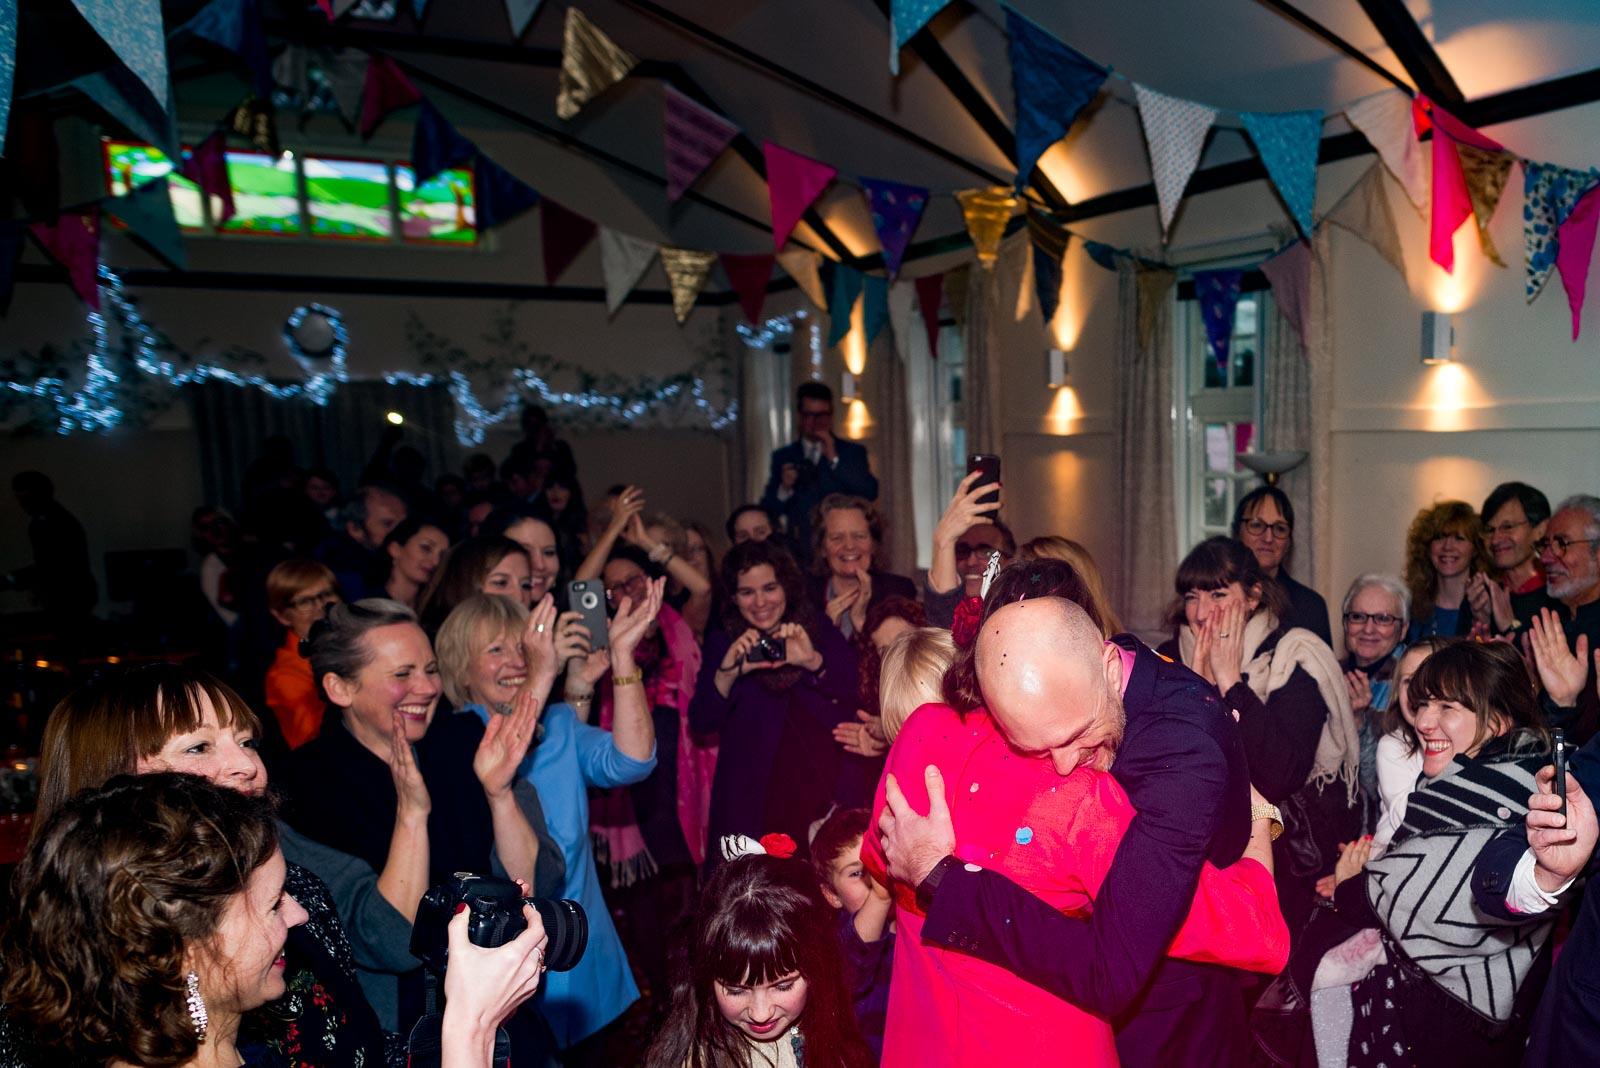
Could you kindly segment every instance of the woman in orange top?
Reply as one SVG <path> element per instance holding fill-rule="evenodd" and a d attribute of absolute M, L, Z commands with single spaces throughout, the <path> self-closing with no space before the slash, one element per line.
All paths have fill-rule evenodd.
<path fill-rule="evenodd" d="M 287 635 L 265 677 L 265 698 L 290 749 L 297 748 L 318 736 L 325 708 L 307 659 L 300 654 L 299 646 L 315 621 L 322 618 L 328 604 L 342 600 L 334 573 L 322 564 L 304 559 L 290 559 L 275 566 L 266 578 L 268 605 L 273 617 L 287 629 Z"/>

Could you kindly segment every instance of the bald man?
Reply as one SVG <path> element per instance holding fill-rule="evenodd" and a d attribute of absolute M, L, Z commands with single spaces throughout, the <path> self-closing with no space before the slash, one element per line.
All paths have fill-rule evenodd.
<path fill-rule="evenodd" d="M 978 701 L 986 708 L 1009 743 L 1023 754 L 1046 756 L 1063 777 L 1084 763 L 1109 770 L 1136 808 L 1088 919 L 1068 917 L 997 872 L 955 860 L 955 838 L 942 790 L 931 791 L 931 810 L 924 816 L 902 800 L 886 807 L 880 829 L 891 876 L 915 891 L 925 916 L 923 939 L 956 948 L 1013 972 L 1038 987 L 1114 1022 L 1118 1055 L 1124 1067 L 1231 1066 L 1248 1062 L 1248 1030 L 1236 972 L 1164 956 L 1189 910 L 1205 861 L 1223 868 L 1239 859 L 1249 838 L 1251 803 L 1244 751 L 1233 719 L 1204 680 L 1125 634 L 1105 643 L 1080 607 L 1059 598 L 1026 599 L 998 606 L 992 596 L 974 650 Z"/>

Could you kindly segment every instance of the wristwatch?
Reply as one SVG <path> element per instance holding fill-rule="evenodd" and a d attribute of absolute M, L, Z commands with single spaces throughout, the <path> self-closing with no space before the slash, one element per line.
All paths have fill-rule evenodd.
<path fill-rule="evenodd" d="M 1272 823 L 1271 840 L 1275 842 L 1284 830 L 1284 826 L 1281 813 L 1277 806 L 1270 804 L 1255 804 L 1251 806 L 1250 818 L 1252 822 L 1261 819 L 1269 819 Z"/>
<path fill-rule="evenodd" d="M 933 899 L 942 880 L 947 872 L 959 863 L 955 855 L 947 855 L 940 860 L 916 887 L 916 902 L 919 909 L 925 914 L 931 910 Z"/>

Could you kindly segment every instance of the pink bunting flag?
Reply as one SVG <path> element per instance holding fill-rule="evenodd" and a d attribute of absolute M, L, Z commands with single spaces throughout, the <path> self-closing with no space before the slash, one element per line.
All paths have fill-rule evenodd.
<path fill-rule="evenodd" d="M 329 21 L 334 21 L 335 15 L 331 0 L 316 0 L 318 7 L 322 10 Z"/>
<path fill-rule="evenodd" d="M 399 108 L 420 102 L 422 97 L 409 78 L 389 55 L 373 54 L 367 68 L 362 98 L 362 107 L 359 128 L 363 138 L 369 137 L 384 117 Z"/>
<path fill-rule="evenodd" d="M 738 297 L 746 319 L 753 325 L 759 325 L 767 288 L 776 259 L 774 254 L 756 254 L 752 255 L 722 254 L 720 258 L 722 267 Z"/>
<path fill-rule="evenodd" d="M 920 312 L 924 322 L 930 355 L 934 359 L 938 359 L 938 345 L 940 310 L 943 294 L 944 273 L 920 277 L 914 280 L 914 285 Z"/>
<path fill-rule="evenodd" d="M 1504 151 L 1504 147 L 1456 119 L 1420 93 L 1413 102 L 1413 114 L 1418 138 L 1430 129 L 1434 132 L 1432 152 L 1433 176 L 1430 233 L 1430 258 L 1448 273 L 1454 273 L 1453 235 L 1474 213 L 1461 161 L 1454 143 L 1461 142 L 1486 151 Z"/>
<path fill-rule="evenodd" d="M 1275 302 L 1304 347 L 1306 330 L 1310 314 L 1312 251 L 1309 242 L 1302 240 L 1293 244 L 1261 263 L 1260 268 L 1271 286 Z"/>
<path fill-rule="evenodd" d="M 676 203 L 739 133 L 739 128 L 727 119 L 702 106 L 669 86 L 664 88 L 664 129 L 669 202 Z"/>
<path fill-rule="evenodd" d="M 1578 338 L 1587 282 L 1600 215 L 1600 186 L 1585 193 L 1559 228 L 1559 246 L 1556 257 L 1556 267 L 1560 273 L 1572 316 L 1572 337 L 1575 342 Z"/>
<path fill-rule="evenodd" d="M 835 168 L 770 142 L 763 142 L 763 150 L 767 171 L 773 232 L 776 250 L 782 252 L 789 236 L 805 212 L 837 173 Z"/>
<path fill-rule="evenodd" d="M 91 309 L 98 312 L 101 306 L 97 277 L 99 261 L 99 208 L 95 206 L 84 212 L 62 213 L 53 224 L 35 223 L 29 225 L 29 229 L 46 253 L 67 269 L 71 286 Z"/>
<path fill-rule="evenodd" d="M 225 225 L 234 215 L 236 210 L 227 164 L 225 133 L 218 130 L 192 149 L 183 161 L 182 176 L 193 182 L 207 195 L 220 199 L 218 222 Z"/>

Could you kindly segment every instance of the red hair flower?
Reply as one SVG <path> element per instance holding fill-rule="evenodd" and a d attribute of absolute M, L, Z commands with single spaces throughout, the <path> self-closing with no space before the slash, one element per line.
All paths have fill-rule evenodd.
<path fill-rule="evenodd" d="M 956 645 L 963 648 L 971 646 L 977 636 L 982 617 L 983 603 L 979 597 L 968 597 L 959 601 L 954 611 L 951 629 L 952 637 Z"/>
<path fill-rule="evenodd" d="M 761 837 L 760 844 L 768 855 L 783 858 L 792 858 L 797 850 L 797 845 L 793 839 L 786 834 L 778 833 L 771 833 Z"/>

